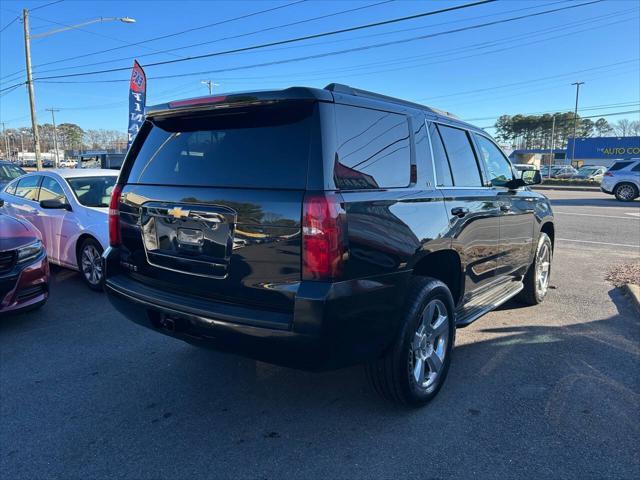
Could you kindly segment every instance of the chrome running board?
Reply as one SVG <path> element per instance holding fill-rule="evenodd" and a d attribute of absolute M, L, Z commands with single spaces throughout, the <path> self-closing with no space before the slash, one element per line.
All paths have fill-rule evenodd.
<path fill-rule="evenodd" d="M 456 308 L 456 327 L 462 328 L 467 326 L 482 316 L 498 307 L 519 293 L 524 287 L 522 281 L 511 281 L 503 282 L 495 286 L 473 298 L 462 307 Z"/>

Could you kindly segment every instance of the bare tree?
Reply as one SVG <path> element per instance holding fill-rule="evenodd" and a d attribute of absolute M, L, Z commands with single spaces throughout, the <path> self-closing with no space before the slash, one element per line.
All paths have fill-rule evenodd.
<path fill-rule="evenodd" d="M 622 137 L 626 137 L 631 135 L 631 121 L 627 119 L 622 119 L 614 124 L 614 131 L 618 136 Z"/>

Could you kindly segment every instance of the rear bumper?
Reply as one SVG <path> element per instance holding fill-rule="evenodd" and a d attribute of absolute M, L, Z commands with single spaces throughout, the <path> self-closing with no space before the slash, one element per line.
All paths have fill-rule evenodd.
<path fill-rule="evenodd" d="M 401 293 L 408 275 L 401 273 L 373 278 L 332 283 L 314 282 L 302 282 L 298 288 L 293 313 L 284 313 L 253 309 L 175 295 L 144 285 L 124 275 L 107 276 L 105 287 L 108 298 L 117 310 L 136 323 L 159 332 L 197 345 L 242 355 L 264 361 L 301 369 L 318 370 L 336 368 L 373 359 L 387 348 L 397 331 L 399 306 L 403 300 Z"/>
<path fill-rule="evenodd" d="M 12 313 L 35 307 L 43 303 L 47 300 L 49 292 L 49 265 L 44 251 L 37 259 L 27 265 L 16 265 L 12 271 L 0 276 L 0 314 Z"/>

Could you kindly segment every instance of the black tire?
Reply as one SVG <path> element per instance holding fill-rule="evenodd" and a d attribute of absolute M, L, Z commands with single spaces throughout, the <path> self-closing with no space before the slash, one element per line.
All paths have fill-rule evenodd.
<path fill-rule="evenodd" d="M 427 277 L 414 277 L 411 282 L 403 314 L 401 327 L 397 338 L 384 356 L 366 365 L 367 376 L 374 389 L 385 398 L 398 403 L 414 406 L 423 406 L 435 397 L 446 379 L 451 359 L 452 350 L 455 340 L 455 312 L 453 298 L 447 286 L 439 280 Z M 424 321 L 423 316 L 426 312 L 426 307 L 436 305 L 438 309 L 444 307 L 448 316 L 446 344 L 442 348 L 443 356 L 440 369 L 431 384 L 420 385 L 414 375 L 415 358 L 414 345 L 419 334 L 419 330 Z M 425 366 L 430 364 L 424 359 Z M 431 354 L 436 349 L 431 348 Z M 444 338 L 444 326 L 442 332 Z"/>
<path fill-rule="evenodd" d="M 94 291 L 103 291 L 103 273 L 101 258 L 94 260 L 98 263 L 92 265 L 93 268 L 99 268 L 99 273 L 95 276 L 90 272 L 87 271 L 88 266 L 83 266 L 83 256 L 86 250 L 88 252 L 97 252 L 99 258 L 103 252 L 102 245 L 93 238 L 89 237 L 84 239 L 78 248 L 77 253 L 77 261 L 80 274 L 86 285 Z"/>
<path fill-rule="evenodd" d="M 625 202 L 632 201 L 639 196 L 638 188 L 633 183 L 627 182 L 621 182 L 614 187 L 613 193 L 617 200 Z"/>
<path fill-rule="evenodd" d="M 540 304 L 547 295 L 550 276 L 553 253 L 552 243 L 548 235 L 544 232 L 540 232 L 538 243 L 534 259 L 523 280 L 524 288 L 518 295 L 516 299 L 522 303 L 528 305 L 535 305 Z M 541 263 L 548 261 L 547 275 L 544 288 L 540 288 L 538 284 L 538 277 L 537 273 Z M 547 249 L 548 255 L 547 259 L 543 258 L 545 249 Z"/>

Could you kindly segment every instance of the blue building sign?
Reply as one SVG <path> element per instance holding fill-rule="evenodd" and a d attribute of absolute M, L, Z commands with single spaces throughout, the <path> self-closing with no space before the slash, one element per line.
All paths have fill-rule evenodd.
<path fill-rule="evenodd" d="M 640 136 L 633 137 L 606 137 L 584 138 L 577 138 L 575 145 L 575 154 L 574 158 L 577 160 L 592 159 L 621 159 L 640 158 Z M 568 159 L 572 157 L 573 142 L 574 138 L 569 138 L 566 151 Z"/>

